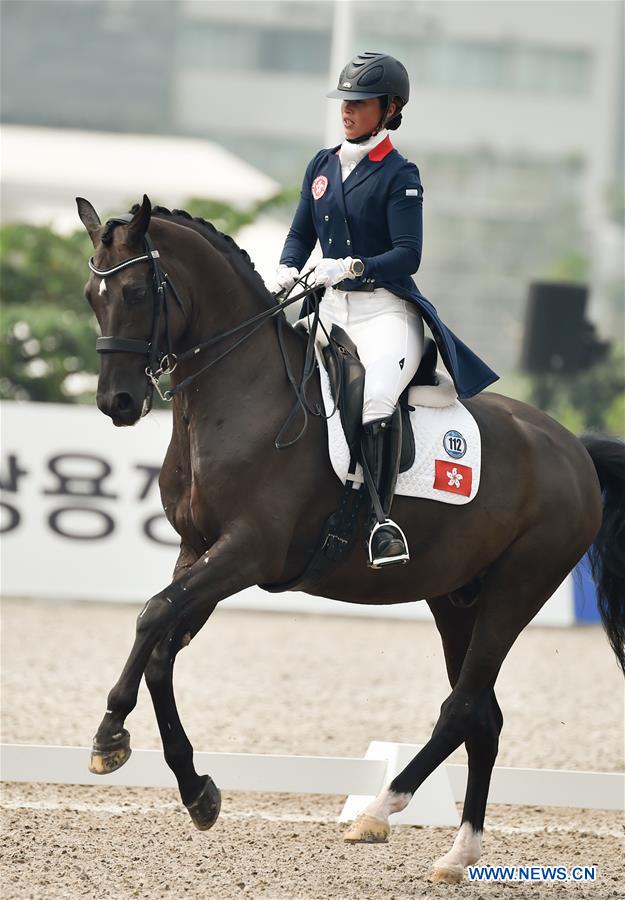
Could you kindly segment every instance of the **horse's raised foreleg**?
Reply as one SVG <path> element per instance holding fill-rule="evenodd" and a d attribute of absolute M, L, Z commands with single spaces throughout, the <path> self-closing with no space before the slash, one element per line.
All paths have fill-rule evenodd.
<path fill-rule="evenodd" d="M 253 534 L 247 528 L 225 533 L 185 574 L 147 602 L 137 620 L 135 642 L 119 679 L 109 694 L 106 713 L 95 735 L 90 767 L 91 771 L 98 774 L 108 774 L 123 765 L 130 755 L 129 736 L 124 727 L 125 720 L 136 704 L 140 681 L 152 652 L 158 643 L 186 620 L 194 622 L 203 610 L 208 615 L 220 600 L 262 580 L 263 574 L 257 570 L 262 555 L 253 549 L 256 542 Z"/>
<path fill-rule="evenodd" d="M 202 627 L 214 608 L 205 610 L 192 622 L 184 621 L 176 626 L 153 650 L 145 670 L 146 683 L 151 695 L 162 741 L 166 761 L 176 777 L 182 801 L 187 807 L 196 827 L 204 831 L 212 826 L 218 817 L 221 801 L 220 792 L 208 775 L 198 776 L 193 763 L 193 748 L 180 721 L 173 690 L 173 669 L 176 656 L 180 649 L 188 644 Z"/>

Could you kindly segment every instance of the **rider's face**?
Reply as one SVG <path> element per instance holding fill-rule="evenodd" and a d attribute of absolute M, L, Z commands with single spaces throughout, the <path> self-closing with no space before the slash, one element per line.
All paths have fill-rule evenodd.
<path fill-rule="evenodd" d="M 381 99 L 378 97 L 358 100 L 343 100 L 341 106 L 342 122 L 347 140 L 353 140 L 373 132 L 379 122 L 382 112 Z M 392 103 L 389 112 L 393 111 L 394 105 Z"/>

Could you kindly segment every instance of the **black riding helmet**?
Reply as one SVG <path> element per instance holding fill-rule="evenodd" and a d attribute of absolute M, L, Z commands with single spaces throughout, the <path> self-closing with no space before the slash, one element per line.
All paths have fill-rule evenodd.
<path fill-rule="evenodd" d="M 409 76 L 403 64 L 390 55 L 378 52 L 365 52 L 354 57 L 343 69 L 339 77 L 337 89 L 325 95 L 329 98 L 345 100 L 352 99 L 357 100 L 378 97 L 386 97 L 386 105 L 381 120 L 382 122 L 393 98 L 399 97 L 403 108 L 409 101 Z M 386 127 L 395 130 L 401 122 L 401 111 L 393 119 L 386 123 Z"/>

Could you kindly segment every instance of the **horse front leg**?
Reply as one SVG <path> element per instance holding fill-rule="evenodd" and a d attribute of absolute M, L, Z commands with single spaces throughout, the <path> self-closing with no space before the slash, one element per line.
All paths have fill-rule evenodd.
<path fill-rule="evenodd" d="M 131 754 L 129 734 L 124 727 L 125 719 L 135 706 L 140 682 L 151 655 L 157 645 L 170 634 L 178 634 L 181 644 L 191 625 L 204 615 L 206 620 L 219 601 L 262 580 L 260 565 L 262 554 L 253 550 L 255 542 L 253 534 L 247 529 L 240 528 L 226 533 L 179 578 L 147 601 L 137 620 L 135 641 L 127 661 L 117 682 L 108 695 L 107 709 L 94 738 L 90 767 L 94 774 L 107 774 L 121 767 Z"/>
<path fill-rule="evenodd" d="M 182 801 L 187 808 L 196 827 L 201 830 L 208 830 L 217 819 L 221 805 L 221 793 L 208 775 L 198 776 L 193 763 L 193 748 L 185 732 L 178 713 L 173 688 L 173 670 L 177 653 L 187 645 L 201 629 L 213 611 L 214 607 L 202 611 L 192 622 L 185 620 L 178 624 L 153 650 L 145 670 L 145 678 L 152 700 L 162 741 L 165 759 L 176 778 Z"/>

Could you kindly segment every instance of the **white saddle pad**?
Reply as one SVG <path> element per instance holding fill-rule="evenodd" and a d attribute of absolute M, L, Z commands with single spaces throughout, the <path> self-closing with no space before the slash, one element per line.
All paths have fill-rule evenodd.
<path fill-rule="evenodd" d="M 412 387 L 409 393 L 409 403 L 416 408 L 410 413 L 415 440 L 415 459 L 411 469 L 399 474 L 395 494 L 435 500 L 458 505 L 470 502 L 476 495 L 479 487 L 481 463 L 481 443 L 478 425 L 471 413 L 458 401 L 451 379 L 446 373 L 438 372 L 440 383 L 437 387 Z M 355 472 L 349 473 L 350 455 L 338 411 L 327 420 L 329 453 L 334 471 L 344 485 L 349 478 L 357 487 L 363 480 L 362 467 L 358 463 Z M 322 393 L 326 416 L 332 412 L 333 406 L 329 377 L 324 366 L 320 346 L 316 345 L 316 351 L 320 374 Z"/>

